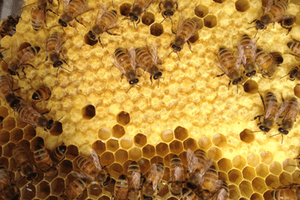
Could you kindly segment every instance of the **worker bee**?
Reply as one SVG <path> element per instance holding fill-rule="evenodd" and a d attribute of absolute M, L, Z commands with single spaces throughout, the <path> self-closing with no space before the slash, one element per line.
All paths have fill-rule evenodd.
<path fill-rule="evenodd" d="M 150 53 L 149 49 L 142 48 L 138 48 L 135 50 L 136 56 L 136 61 L 139 67 L 140 67 L 147 72 L 150 73 L 150 79 L 152 83 L 152 76 L 154 80 L 155 80 L 159 79 L 162 75 L 162 70 L 157 67 L 158 63 L 157 50 L 157 46 L 155 45 L 153 45 L 152 52 Z"/>
<path fill-rule="evenodd" d="M 290 42 L 287 44 L 288 48 L 293 52 L 292 56 L 293 55 L 297 57 L 300 57 L 300 42 L 298 41 L 293 41 L 295 42 Z"/>
<path fill-rule="evenodd" d="M 4 165 L 0 163 L 0 195 L 3 199 L 8 200 L 15 200 L 19 198 L 20 194 L 20 193 L 19 189 L 15 186 L 15 182 L 14 181 L 9 174 L 9 172 Z"/>
<path fill-rule="evenodd" d="M 38 101 L 47 101 L 51 96 L 51 91 L 48 87 L 44 86 L 43 86 L 39 88 L 33 93 L 32 98 L 33 100 Z"/>
<path fill-rule="evenodd" d="M 114 200 L 127 200 L 128 192 L 128 181 L 125 175 L 123 173 L 117 180 L 115 184 L 114 195 Z"/>
<path fill-rule="evenodd" d="M 272 55 L 267 53 L 261 49 L 257 49 L 256 57 L 256 61 L 261 71 L 263 77 L 266 77 L 271 78 L 275 73 L 277 69 L 276 61 L 274 59 Z"/>
<path fill-rule="evenodd" d="M 184 170 L 183 165 L 180 158 L 179 157 L 175 155 L 171 160 L 170 165 L 170 178 L 171 188 L 170 190 L 172 194 L 176 196 L 180 196 L 183 187 L 184 179 Z"/>
<path fill-rule="evenodd" d="M 19 75 L 18 71 L 21 67 L 24 74 L 25 76 L 24 67 L 26 65 L 32 66 L 31 67 L 35 68 L 34 66 L 28 63 L 27 62 L 33 58 L 39 53 L 40 49 L 40 47 L 36 46 L 32 46 L 32 45 L 26 42 L 24 42 L 18 47 L 16 55 L 12 57 L 11 61 L 8 64 L 8 71 L 10 75 L 14 76 L 15 75 Z"/>
<path fill-rule="evenodd" d="M 229 197 L 229 190 L 227 182 L 223 181 L 221 188 L 216 192 L 212 199 L 213 200 L 227 200 Z"/>
<path fill-rule="evenodd" d="M 141 182 L 141 177 L 140 168 L 138 164 L 134 161 L 129 165 L 127 174 L 128 182 L 128 199 L 131 200 L 138 200 L 140 196 Z"/>
<path fill-rule="evenodd" d="M 260 130 L 266 133 L 267 131 L 268 133 L 273 126 L 276 121 L 275 117 L 277 113 L 278 109 L 278 104 L 277 99 L 275 94 L 271 92 L 268 92 L 265 97 L 265 101 L 263 98 L 261 95 L 262 94 L 259 94 L 262 101 L 264 107 L 265 115 L 259 115 L 254 118 L 255 119 L 259 119 L 259 123 L 257 124 Z M 263 121 L 261 123 L 261 117 L 263 117 Z"/>
<path fill-rule="evenodd" d="M 135 0 L 135 1 L 130 10 L 129 14 L 129 18 L 133 23 L 135 26 L 134 22 L 137 22 L 136 25 L 140 22 L 140 17 L 145 11 L 153 1 L 154 0 Z"/>
<path fill-rule="evenodd" d="M 184 20 L 182 16 L 178 19 L 180 20 L 178 23 L 177 31 L 176 33 L 172 32 L 175 34 L 176 34 L 174 42 L 171 43 L 171 47 L 173 48 L 173 51 L 170 53 L 175 52 L 178 56 L 178 53 L 177 52 L 182 50 L 183 46 L 186 42 L 188 43 L 190 50 L 191 48 L 190 44 L 188 40 L 196 34 L 197 34 L 198 30 L 202 28 L 203 25 L 201 20 L 196 17 L 190 18 Z"/>
<path fill-rule="evenodd" d="M 187 188 L 183 188 L 182 191 L 182 198 L 180 199 L 185 200 L 201 200 L 200 197 L 197 196 L 191 189 Z"/>
<path fill-rule="evenodd" d="M 238 44 L 239 54 L 240 59 L 241 59 L 244 66 L 245 71 L 244 72 L 247 77 L 250 77 L 256 74 L 256 69 L 255 62 L 257 45 L 256 44 L 257 41 L 254 39 L 250 40 L 252 39 L 246 34 L 244 34 L 242 38 L 240 43 Z"/>
<path fill-rule="evenodd" d="M 101 8 L 98 13 L 98 16 L 94 25 L 91 29 L 85 36 L 86 43 L 92 46 L 96 44 L 98 40 L 101 45 L 102 45 L 100 38 L 100 35 L 105 32 L 106 32 L 111 35 L 117 35 L 110 32 L 108 31 L 110 30 L 118 27 L 116 23 L 117 21 L 117 12 L 118 11 L 114 10 L 107 11 L 107 8 L 105 3 L 103 3 Z"/>
<path fill-rule="evenodd" d="M 54 164 L 57 164 L 64 159 L 67 151 L 67 147 L 63 144 L 59 146 L 54 149 L 50 155 L 50 157 Z"/>
<path fill-rule="evenodd" d="M 41 172 L 45 173 L 45 176 L 49 176 L 50 177 L 54 176 L 58 174 L 57 168 L 54 165 L 47 150 L 43 147 L 40 145 L 36 145 L 34 153 L 35 163 L 37 167 Z"/>
<path fill-rule="evenodd" d="M 276 200 L 296 200 L 297 198 L 295 190 L 286 188 L 282 189 L 277 189 L 272 191 L 271 193 L 272 197 Z"/>
<path fill-rule="evenodd" d="M 36 173 L 33 165 L 31 162 L 31 160 L 26 150 L 23 146 L 15 146 L 12 151 L 13 158 L 15 161 L 18 167 L 18 170 L 22 173 L 20 174 L 26 177 L 28 181 L 32 180 L 36 178 L 38 174 Z"/>
<path fill-rule="evenodd" d="M 8 16 L 6 19 L 2 20 L 2 22 L 0 26 L 0 40 L 7 35 L 11 35 L 10 34 L 11 31 L 15 31 L 16 25 L 18 24 L 19 20 L 21 17 L 19 16 L 15 17 L 15 18 L 11 16 Z"/>
<path fill-rule="evenodd" d="M 69 184 L 68 185 L 63 192 L 64 193 L 60 196 L 65 200 L 68 200 L 79 199 L 81 196 L 86 187 L 86 180 L 83 178 L 77 178 Z M 76 177 L 81 175 L 75 175 Z M 74 175 L 74 172 L 73 173 Z"/>
<path fill-rule="evenodd" d="M 169 18 L 172 22 L 171 16 L 173 16 L 175 11 L 176 10 L 178 9 L 178 5 L 177 0 L 161 0 L 159 4 L 159 7 L 160 11 L 158 12 L 161 12 L 163 6 L 163 8 L 162 15 L 164 19 L 161 23 L 167 18 Z"/>
<path fill-rule="evenodd" d="M 1 75 L 0 78 L 0 97 L 5 100 L 9 105 L 11 108 L 15 109 L 20 102 L 20 100 L 21 98 L 14 95 L 13 84 L 12 80 L 10 80 L 8 76 L 4 75 Z"/>
<path fill-rule="evenodd" d="M 288 29 L 287 35 L 291 30 L 293 25 L 296 21 L 296 16 L 292 15 L 287 15 L 283 17 L 279 22 L 283 28 Z"/>
<path fill-rule="evenodd" d="M 282 77 L 280 78 L 282 78 L 289 75 L 289 79 L 292 81 L 297 80 L 295 79 L 300 80 L 300 69 L 297 65 L 296 67 L 292 68 L 287 75 L 286 75 Z"/>
<path fill-rule="evenodd" d="M 201 181 L 201 187 L 203 191 L 209 191 L 205 193 L 209 198 L 210 199 L 214 193 L 218 191 L 221 187 L 223 183 L 223 181 L 219 180 L 218 177 L 218 173 L 215 166 L 213 165 L 210 166 L 210 167 L 205 173 L 202 177 L 203 178 Z"/>
<path fill-rule="evenodd" d="M 158 185 L 161 181 L 163 177 L 164 171 L 164 165 L 161 163 L 157 163 L 159 164 L 152 164 L 147 174 L 145 183 L 144 183 L 142 192 L 143 196 L 144 199 L 148 200 L 152 200 L 156 194 Z"/>

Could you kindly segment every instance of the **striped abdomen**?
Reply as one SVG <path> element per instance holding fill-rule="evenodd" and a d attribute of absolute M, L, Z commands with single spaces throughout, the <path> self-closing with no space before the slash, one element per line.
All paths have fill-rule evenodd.
<path fill-rule="evenodd" d="M 31 23 L 34 30 L 37 31 L 43 28 L 44 28 L 45 9 L 43 8 L 45 7 L 35 6 L 31 11 Z"/>
<path fill-rule="evenodd" d="M 60 46 L 60 44 L 61 38 L 59 33 L 57 32 L 55 32 L 51 34 L 47 41 L 46 47 L 46 51 L 49 53 L 50 52 L 55 51 L 55 52 L 59 50 Z"/>
<path fill-rule="evenodd" d="M 269 92 L 266 94 L 265 101 L 266 110 L 271 110 L 269 116 L 275 117 L 276 114 L 278 110 L 278 103 L 277 98 L 274 93 L 270 92 Z"/>
<path fill-rule="evenodd" d="M 143 66 L 142 68 L 146 71 L 150 73 L 151 73 L 151 68 L 156 66 L 151 56 L 148 51 L 147 51 L 143 48 L 138 48 L 134 51 L 136 51 L 136 60 L 139 64 Z"/>
<path fill-rule="evenodd" d="M 256 59 L 257 64 L 259 65 L 264 74 L 268 75 L 269 77 L 273 75 L 276 70 L 276 65 L 275 65 L 273 57 L 269 54 L 262 50 L 257 50 Z"/>
<path fill-rule="evenodd" d="M 201 28 L 201 24 L 198 23 L 195 18 L 193 18 L 185 21 L 184 24 L 182 24 L 178 31 L 176 35 L 175 42 L 177 45 L 177 40 L 183 39 L 184 41 L 185 42 L 190 39 L 191 36 L 192 38 L 194 32 L 199 30 Z M 178 39 L 179 38 L 181 39 Z"/>
<path fill-rule="evenodd" d="M 102 17 L 99 24 L 100 24 L 104 27 L 106 27 L 112 24 L 115 24 L 117 20 L 117 11 L 113 10 L 109 10 L 111 11 L 106 12 Z"/>
<path fill-rule="evenodd" d="M 285 13 L 288 7 L 288 3 L 286 2 L 280 2 L 273 5 L 272 5 L 269 11 L 264 14 L 261 18 L 261 22 L 264 24 L 270 24 L 268 23 L 278 22 Z"/>
<path fill-rule="evenodd" d="M 48 122 L 46 118 L 44 117 L 31 106 L 25 103 L 20 103 L 20 104 L 17 109 L 17 111 L 22 121 L 23 121 L 26 123 L 31 125 L 40 127 L 45 128 L 47 127 L 47 122 Z"/>
<path fill-rule="evenodd" d="M 294 54 L 297 56 L 300 56 L 300 42 L 289 42 L 287 45 L 289 48 L 293 53 Z"/>
<path fill-rule="evenodd" d="M 2 75 L 1 77 L 0 75 L 0 91 L 1 99 L 2 97 L 5 101 L 8 96 L 9 95 L 13 95 L 12 83 L 11 83 L 6 75 Z"/>
<path fill-rule="evenodd" d="M 87 0 L 72 0 L 69 4 L 68 10 L 67 12 L 69 16 L 73 19 L 84 12 L 85 11 L 87 6 L 86 1 Z"/>

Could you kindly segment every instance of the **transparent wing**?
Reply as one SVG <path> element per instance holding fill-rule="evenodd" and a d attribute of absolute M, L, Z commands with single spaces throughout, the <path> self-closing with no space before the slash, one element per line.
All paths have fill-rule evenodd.
<path fill-rule="evenodd" d="M 227 68 L 224 67 L 221 63 L 219 58 L 218 56 L 219 63 L 215 63 L 219 69 L 220 68 L 226 75 L 228 75 L 228 71 Z M 238 67 L 238 69 L 239 69 L 239 68 Z"/>
<path fill-rule="evenodd" d="M 181 167 L 177 166 L 175 167 L 175 171 L 174 175 L 176 180 L 178 180 L 182 175 L 183 171 Z"/>
<path fill-rule="evenodd" d="M 136 66 L 136 55 L 134 47 L 130 47 L 128 51 L 128 54 L 130 58 L 131 64 L 134 70 L 135 70 Z"/>
<path fill-rule="evenodd" d="M 277 103 L 277 101 L 275 102 L 271 100 L 269 103 L 267 108 L 266 109 L 265 118 L 268 118 L 272 112 L 274 110 L 272 109 L 277 109 L 278 106 L 276 105 Z"/>
<path fill-rule="evenodd" d="M 208 160 L 203 168 L 200 172 L 200 175 L 203 176 L 212 165 L 213 163 L 213 159 L 209 159 L 211 160 Z"/>
<path fill-rule="evenodd" d="M 186 20 L 184 16 L 180 16 L 179 19 L 176 32 L 176 36 L 179 36 L 177 35 L 181 32 L 183 25 L 189 18 L 188 17 Z"/>
<path fill-rule="evenodd" d="M 293 19 L 297 18 L 293 15 L 283 15 L 281 18 L 281 20 L 289 19 Z"/>
<path fill-rule="evenodd" d="M 277 120 L 286 109 L 288 104 L 289 104 L 289 101 L 288 100 L 284 101 L 283 103 L 281 103 L 277 113 L 276 112 L 275 118 L 275 122 Z"/>
<path fill-rule="evenodd" d="M 257 43 L 257 40 L 253 39 L 250 41 L 251 50 L 251 54 L 254 61 L 256 58 Z"/>
<path fill-rule="evenodd" d="M 292 119 L 294 122 L 295 120 L 296 119 L 299 112 L 299 101 L 297 100 L 296 99 L 297 103 L 295 101 L 295 104 L 297 104 L 297 108 L 296 106 L 295 109 L 288 109 L 288 111 L 285 116 L 284 118 Z"/>
<path fill-rule="evenodd" d="M 228 195 L 226 190 L 223 188 L 222 188 L 219 190 L 220 191 L 215 194 L 218 195 L 214 198 L 212 199 L 219 200 L 224 200 L 228 199 Z"/>
<path fill-rule="evenodd" d="M 87 179 L 92 181 L 95 179 L 91 176 L 83 173 L 83 172 L 76 170 L 75 170 L 71 172 L 72 175 L 77 178 L 83 179 Z"/>
<path fill-rule="evenodd" d="M 156 164 L 152 164 L 149 170 L 147 176 L 147 180 L 146 178 L 147 182 L 153 182 L 155 178 L 157 172 L 157 168 Z"/>
<path fill-rule="evenodd" d="M 156 65 L 157 63 L 158 58 L 157 53 L 157 45 L 154 43 L 152 46 L 151 51 L 149 52 L 152 57 L 153 60 Z"/>
<path fill-rule="evenodd" d="M 111 56 L 111 61 L 112 59 L 113 63 L 115 66 L 116 67 L 120 70 L 122 74 L 125 74 L 126 73 L 124 69 L 116 60 L 114 56 Z"/>
<path fill-rule="evenodd" d="M 137 172 L 134 172 L 132 179 L 132 187 L 135 188 L 139 188 L 140 187 L 141 179 L 141 174 Z"/>
<path fill-rule="evenodd" d="M 90 150 L 91 153 L 91 157 L 93 161 L 93 162 L 98 170 L 102 171 L 102 168 L 100 163 L 99 158 L 95 150 L 93 149 Z"/>
<path fill-rule="evenodd" d="M 190 149 L 188 149 L 187 152 L 187 159 L 188 167 L 188 171 L 191 173 L 195 171 L 197 169 L 198 163 L 199 162 L 197 157 L 195 156 L 194 152 Z"/>
<path fill-rule="evenodd" d="M 101 8 L 99 9 L 96 21 L 96 23 L 97 25 L 100 21 L 103 15 L 106 13 L 107 9 L 106 3 L 104 2 L 101 6 Z"/>
<path fill-rule="evenodd" d="M 264 13 L 269 12 L 273 4 L 273 0 L 268 0 L 268 2 L 264 10 Z"/>
<path fill-rule="evenodd" d="M 62 0 L 63 2 L 63 10 L 67 10 L 69 7 L 70 0 Z"/>
<path fill-rule="evenodd" d="M 240 42 L 238 45 L 238 53 L 239 55 L 236 61 L 236 65 L 239 70 L 241 64 L 242 62 L 245 66 L 246 62 L 246 57 L 244 53 L 244 48 L 242 44 Z"/>

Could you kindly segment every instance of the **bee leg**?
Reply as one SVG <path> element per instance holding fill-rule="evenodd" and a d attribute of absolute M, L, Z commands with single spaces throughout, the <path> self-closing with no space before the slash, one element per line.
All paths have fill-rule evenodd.
<path fill-rule="evenodd" d="M 175 0 L 176 11 L 178 9 L 178 5 L 177 0 Z"/>
<path fill-rule="evenodd" d="M 253 21 L 248 24 L 251 24 L 255 22 L 259 20 L 255 19 Z"/>
<path fill-rule="evenodd" d="M 86 27 L 83 23 L 82 23 L 76 18 L 75 17 L 76 22 L 77 22 L 83 26 Z"/>
<path fill-rule="evenodd" d="M 221 74 L 216 76 L 216 77 L 220 77 L 226 74 L 224 73 Z"/>
<path fill-rule="evenodd" d="M 162 2 L 160 0 L 159 7 L 159 12 L 161 12 L 161 8 Z"/>
<path fill-rule="evenodd" d="M 192 52 L 190 43 L 191 42 L 187 41 L 190 51 Z"/>
<path fill-rule="evenodd" d="M 118 34 L 112 33 L 108 31 L 105 31 L 109 34 L 112 35 L 116 35 L 121 36 Z"/>
<path fill-rule="evenodd" d="M 50 11 L 51 12 L 56 15 L 59 16 L 59 15 L 50 9 L 47 9 L 46 12 Z"/>

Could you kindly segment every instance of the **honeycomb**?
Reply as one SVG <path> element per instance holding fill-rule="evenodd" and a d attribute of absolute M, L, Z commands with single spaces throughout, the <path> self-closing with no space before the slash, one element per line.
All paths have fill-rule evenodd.
<path fill-rule="evenodd" d="M 30 8 L 24 10 L 16 32 L 12 37 L 8 36 L 1 40 L 1 47 L 9 48 L 25 41 L 43 49 L 31 63 L 38 69 L 25 68 L 26 78 L 21 74 L 21 78 L 15 81 L 15 87 L 22 88 L 15 92 L 25 100 L 30 102 L 32 94 L 39 86 L 44 85 L 51 89 L 52 95 L 48 101 L 35 104 L 41 110 L 52 109 L 45 116 L 62 122 L 62 130 L 49 132 L 25 124 L 1 98 L 0 114 L 4 119 L 0 125 L 0 161 L 13 172 L 23 199 L 39 199 L 56 200 L 61 195 L 65 187 L 75 179 L 70 172 L 74 169 L 76 158 L 80 155 L 88 156 L 92 147 L 100 157 L 101 165 L 106 167 L 113 178 L 117 179 L 122 173 L 126 173 L 129 164 L 133 161 L 139 162 L 142 173 L 146 173 L 152 163 L 163 162 L 166 168 L 163 180 L 165 186 L 158 192 L 158 197 L 169 200 L 177 199 L 168 190 L 170 159 L 176 154 L 181 158 L 186 168 L 186 149 L 203 149 L 214 162 L 219 172 L 219 179 L 226 181 L 229 186 L 231 200 L 245 200 L 272 199 L 271 192 L 274 188 L 292 183 L 300 183 L 299 176 L 300 172 L 294 159 L 298 154 L 300 127 L 297 122 L 292 131 L 281 140 L 281 136 L 269 137 L 278 133 L 274 127 L 267 135 L 258 131 L 257 122 L 252 119 L 263 112 L 263 106 L 257 91 L 264 94 L 271 89 L 278 97 L 288 98 L 295 95 L 299 97 L 300 85 L 285 78 L 279 79 L 300 63 L 298 58 L 292 56 L 286 44 L 294 39 L 300 40 L 300 18 L 298 0 L 292 0 L 286 13 L 296 15 L 297 21 L 289 34 L 277 23 L 258 33 L 258 46 L 267 52 L 278 51 L 283 54 L 284 60 L 275 77 L 271 79 L 262 78 L 259 74 L 245 81 L 244 86 L 238 85 L 238 93 L 233 85 L 228 89 L 229 77 L 214 78 L 223 72 L 217 67 L 217 51 L 223 45 L 237 56 L 237 45 L 244 33 L 254 37 L 256 30 L 248 23 L 260 17 L 263 11 L 261 7 L 268 1 L 232 0 L 203 0 L 199 3 L 191 0 L 178 1 L 179 6 L 172 19 L 175 29 L 180 17 L 199 17 L 204 25 L 198 32 L 198 37 L 191 38 L 191 51 L 185 43 L 183 50 L 179 52 L 180 62 L 176 54 L 170 54 L 171 50 L 170 44 L 174 37 L 172 23 L 168 18 L 162 23 L 163 17 L 158 11 L 158 2 L 152 3 L 141 18 L 141 23 L 134 27 L 130 21 L 122 19 L 134 1 L 114 0 L 114 8 L 120 13 L 118 23 L 120 28 L 112 30 L 115 36 L 104 33 L 101 37 L 103 47 L 99 44 L 92 46 L 85 43 L 84 36 L 94 23 L 101 4 L 95 0 L 89 0 L 89 7 L 94 9 L 80 16 L 79 20 L 84 26 L 74 21 L 71 27 L 63 28 L 57 27 L 58 16 L 52 13 L 47 13 L 47 27 L 37 32 L 32 29 L 30 22 Z M 110 57 L 117 48 L 143 47 L 157 44 L 159 58 L 162 62 L 163 77 L 158 84 L 150 81 L 147 72 L 141 75 L 139 85 L 126 92 L 130 87 L 126 80 L 121 80 L 121 73 L 112 63 Z M 37 143 L 43 145 L 51 151 L 62 142 L 67 146 L 67 156 L 58 166 L 59 172 L 56 177 L 48 178 L 41 176 L 30 183 L 21 178 L 15 162 L 12 158 L 12 149 L 17 145 L 22 145 L 32 154 Z M 60 69 L 56 77 L 57 70 L 45 62 L 46 55 L 44 51 L 47 37 L 54 31 L 61 33 L 66 41 L 62 51 L 69 66 L 63 65 L 68 71 Z M 80 199 L 92 199 L 107 200 L 112 197 L 113 191 L 111 185 L 102 188 L 93 183 L 88 185 Z M 5 59 L 8 62 L 14 51 L 8 49 Z M 49 7 L 56 11 L 57 1 Z M 111 1 L 103 1 L 111 8 Z M 36 1 L 27 0 L 26 5 Z M 3 72 L 7 68 L 2 62 Z M 58 13 L 62 13 L 62 5 Z"/>

